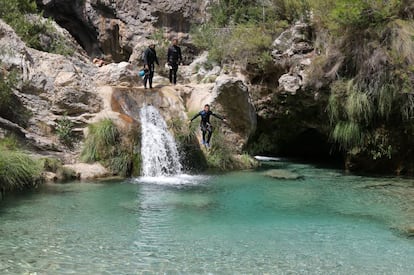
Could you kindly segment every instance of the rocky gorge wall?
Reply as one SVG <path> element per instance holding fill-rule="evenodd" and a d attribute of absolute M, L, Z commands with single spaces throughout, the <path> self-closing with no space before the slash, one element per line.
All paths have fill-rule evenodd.
<path fill-rule="evenodd" d="M 117 62 L 126 61 L 133 62 L 140 58 L 143 45 L 150 39 L 154 39 L 159 32 L 164 33 L 167 39 L 179 36 L 187 62 L 191 62 L 194 51 L 188 35 L 191 25 L 204 22 L 208 15 L 206 11 L 211 1 L 199 0 L 195 1 L 181 0 L 172 2 L 167 0 L 143 1 L 127 0 L 119 1 L 97 0 L 77 0 L 73 1 L 57 0 L 37 0 L 38 5 L 44 12 L 45 16 L 53 18 L 56 22 L 69 31 L 72 35 L 91 57 L 99 56 L 110 62 Z"/>
<path fill-rule="evenodd" d="M 121 128 L 139 128 L 139 109 L 144 105 L 155 105 L 168 122 L 180 121 L 185 124 L 188 119 L 188 112 L 200 111 L 206 103 L 212 104 L 214 110 L 228 118 L 228 123 L 217 127 L 224 135 L 234 154 L 240 154 L 255 130 L 256 124 L 256 116 L 247 87 L 239 77 L 222 74 L 219 69 L 203 77 L 209 79 L 208 83 L 201 83 L 202 78 L 197 82 L 190 82 L 201 73 L 192 66 L 183 66 L 180 72 L 180 78 L 186 85 L 169 86 L 167 79 L 158 74 L 154 80 L 156 87 L 152 90 L 145 90 L 142 86 L 142 79 L 137 75 L 138 68 L 128 62 L 116 62 L 100 67 L 94 65 L 84 51 L 79 50 L 72 56 L 65 56 L 38 51 L 27 47 L 8 25 L 0 20 L 0 46 L 11 49 L 0 54 L 2 69 L 8 72 L 16 71 L 18 76 L 17 84 L 13 88 L 13 93 L 28 114 L 28 119 L 24 123 L 20 120 L 9 117 L 2 117 L 0 121 L 0 133 L 3 137 L 12 134 L 17 134 L 22 142 L 26 144 L 34 157 L 52 157 L 60 159 L 70 168 L 76 170 L 81 178 L 109 175 L 109 171 L 100 166 L 83 164 L 78 166 L 82 144 L 90 124 L 108 118 Z M 58 127 L 63 119 L 69 120 L 73 126 L 73 146 L 68 146 L 59 139 Z M 96 170 L 98 174 L 90 173 L 91 169 Z M 164 69 L 160 67 L 158 72 Z"/>
<path fill-rule="evenodd" d="M 1 117 L 0 126 L 3 135 L 12 132 L 16 133 L 32 146 L 35 153 L 56 156 L 71 164 L 78 162 L 80 150 L 87 126 L 104 118 L 110 118 L 123 128 L 139 127 L 138 109 L 145 104 L 152 104 L 158 107 L 166 120 L 173 124 L 178 120 L 182 123 L 207 103 L 212 104 L 213 110 L 225 116 L 229 122 L 225 124 L 217 123 L 218 133 L 223 136 L 232 153 L 240 156 L 244 153 L 305 158 L 312 160 L 329 160 L 350 161 L 345 150 L 332 140 L 332 126 L 326 109 L 331 95 L 330 85 L 337 76 L 335 73 L 339 63 L 320 65 L 339 50 L 328 46 L 329 42 L 325 33 L 316 30 L 308 24 L 298 22 L 288 27 L 273 39 L 273 43 L 268 47 L 273 62 L 264 72 L 248 66 L 242 68 L 236 63 L 224 66 L 213 64 L 207 58 L 208 54 L 196 48 L 189 33 L 191 26 L 205 22 L 209 18 L 208 11 L 211 1 L 118 1 L 88 0 L 84 1 L 38 0 L 38 4 L 45 13 L 66 29 L 58 28 L 76 48 L 74 56 L 64 56 L 37 51 L 26 46 L 8 25 L 0 20 L 0 45 L 10 50 L 0 53 L 3 71 L 18 70 L 21 80 L 13 92 L 29 115 L 24 124 L 11 117 Z M 161 66 L 156 68 L 155 89 L 151 91 L 142 89 L 142 81 L 137 75 L 142 51 L 150 40 L 158 42 L 157 48 L 161 61 Z M 179 37 L 185 61 L 179 72 L 179 85 L 170 87 L 163 64 L 166 44 L 171 37 Z M 74 148 L 69 149 L 59 141 L 56 131 L 60 121 L 65 117 L 72 121 L 77 138 Z M 372 167 L 380 167 L 370 158 L 353 158 L 353 164 L 359 164 L 362 170 Z M 96 56 L 105 59 L 110 64 L 100 67 L 92 64 L 91 59 Z M 388 172 L 396 171 L 398 164 L 385 159 L 381 167 L 389 165 Z"/>

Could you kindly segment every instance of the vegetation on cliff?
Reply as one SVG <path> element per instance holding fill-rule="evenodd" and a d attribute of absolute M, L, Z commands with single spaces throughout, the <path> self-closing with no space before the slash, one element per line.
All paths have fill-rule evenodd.
<path fill-rule="evenodd" d="M 32 0 L 0 0 L 0 18 L 12 27 L 22 40 L 26 43 L 28 47 L 34 48 L 38 50 L 65 55 L 70 55 L 75 51 L 69 46 L 67 44 L 64 37 L 57 32 L 51 21 L 44 19 L 41 14 L 37 9 L 36 1 Z"/>
<path fill-rule="evenodd" d="M 407 0 L 380 1 L 343 0 L 259 1 L 230 0 L 217 2 L 211 9 L 212 17 L 209 22 L 194 32 L 197 45 L 210 50 L 210 58 L 221 63 L 237 63 L 247 68 L 257 67 L 264 74 L 273 61 L 269 54 L 271 41 L 280 33 L 280 28 L 298 20 L 306 21 L 312 28 L 315 47 L 318 52 L 310 67 L 307 91 L 318 95 L 319 106 L 312 107 L 315 113 L 313 119 L 319 121 L 318 130 L 331 138 L 326 142 L 337 146 L 344 154 L 350 168 L 381 170 L 385 167 L 390 171 L 413 173 L 414 145 L 413 139 L 414 133 L 414 62 L 414 4 Z M 314 100 L 312 96 L 301 95 L 285 96 L 273 95 L 271 104 L 283 103 L 279 109 L 282 113 L 277 113 L 278 132 L 271 139 L 258 135 L 256 142 L 265 141 L 270 147 L 266 150 L 265 145 L 255 144 L 250 146 L 260 151 L 277 153 L 281 151 L 287 138 L 294 139 L 286 128 L 298 121 L 310 119 L 298 117 L 305 112 L 298 111 L 296 116 L 291 110 L 295 105 L 304 107 L 308 104 L 293 103 L 292 108 L 284 107 L 296 100 Z M 259 122 L 267 119 L 259 117 Z"/>
<path fill-rule="evenodd" d="M 15 139 L 11 138 L 0 139 L 0 195 L 8 191 L 12 191 L 17 189 L 22 190 L 20 189 L 36 186 L 41 180 L 41 176 L 42 168 L 41 164 L 22 151 L 18 149 L 19 147 Z"/>
<path fill-rule="evenodd" d="M 81 155 L 81 159 L 86 162 L 101 162 L 104 166 L 109 167 L 114 174 L 123 176 L 138 175 L 140 170 L 140 165 L 139 142 L 140 138 L 136 131 L 131 129 L 127 130 L 119 129 L 111 119 L 104 119 L 94 124 L 90 124 L 88 128 L 89 131 L 85 140 Z"/>
<path fill-rule="evenodd" d="M 375 170 L 381 169 L 382 165 L 400 172 L 414 173 L 412 161 L 414 154 L 412 150 L 414 143 L 411 138 L 414 134 L 414 70 L 412 65 L 414 60 L 414 23 L 412 19 L 414 8 L 404 1 L 371 1 L 367 3 L 363 1 L 338 1 L 330 13 L 332 19 L 327 23 L 333 35 L 329 45 L 331 52 L 325 55 L 322 64 L 326 76 L 327 71 L 332 76 L 328 87 L 330 94 L 327 109 L 332 127 L 331 135 L 334 141 L 338 143 L 346 153 L 349 166 L 362 161 L 369 161 L 369 166 Z M 353 8 L 349 9 L 351 3 Z"/>

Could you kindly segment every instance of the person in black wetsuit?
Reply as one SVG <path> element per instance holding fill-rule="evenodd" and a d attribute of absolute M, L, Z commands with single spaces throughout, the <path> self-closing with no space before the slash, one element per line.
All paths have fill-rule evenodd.
<path fill-rule="evenodd" d="M 175 85 L 177 81 L 177 75 L 178 65 L 182 63 L 182 59 L 181 48 L 176 44 L 178 44 L 178 40 L 179 39 L 175 38 L 172 40 L 172 44 L 168 49 L 167 56 L 167 60 L 168 64 L 170 67 L 169 75 L 169 79 L 170 83 Z"/>
<path fill-rule="evenodd" d="M 144 87 L 146 90 L 147 86 L 147 82 L 149 82 L 149 88 L 152 89 L 152 80 L 154 75 L 155 67 L 155 63 L 159 66 L 159 62 L 156 53 L 155 48 L 155 44 L 153 43 L 148 46 L 148 47 L 144 52 L 144 68 L 145 72 L 144 81 Z"/>
<path fill-rule="evenodd" d="M 210 140 L 212 135 L 213 129 L 212 125 L 210 123 L 210 117 L 211 115 L 216 117 L 220 119 L 225 122 L 226 120 L 225 118 L 219 115 L 214 113 L 210 110 L 210 106 L 206 103 L 203 110 L 196 114 L 190 121 L 190 123 L 199 116 L 201 116 L 200 127 L 200 128 L 202 132 L 202 144 L 206 146 L 206 147 L 210 147 Z"/>

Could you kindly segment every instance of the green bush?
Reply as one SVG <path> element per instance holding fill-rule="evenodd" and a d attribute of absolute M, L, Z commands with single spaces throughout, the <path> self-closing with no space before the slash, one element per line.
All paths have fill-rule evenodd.
<path fill-rule="evenodd" d="M 17 150 L 17 142 L 12 139 L 8 138 L 0 140 L 0 192 L 2 193 L 13 190 L 26 188 L 27 187 L 32 187 L 36 185 L 40 182 L 42 169 L 40 164 L 22 151 Z"/>
<path fill-rule="evenodd" d="M 62 167 L 62 163 L 59 159 L 53 158 L 44 158 L 42 159 L 41 160 L 41 166 L 42 166 L 44 171 L 46 171 L 56 173 Z"/>
<path fill-rule="evenodd" d="M 364 29 L 370 26 L 374 26 L 377 24 L 385 23 L 394 17 L 398 13 L 401 2 L 400 0 L 392 0 L 388 1 L 378 0 L 363 1 L 359 0 L 337 0 L 334 7 L 330 13 L 331 27 L 336 30 L 343 32 L 344 28 Z"/>
<path fill-rule="evenodd" d="M 194 121 L 194 122 L 187 126 L 182 120 L 173 119 L 173 120 L 169 122 L 169 129 L 173 132 L 179 148 L 181 160 L 183 166 L 190 170 L 197 171 L 201 171 L 207 169 L 207 161 L 203 153 L 200 148 L 199 142 L 197 138 L 197 131 L 199 131 L 199 124 Z M 188 117 L 192 118 L 197 112 L 192 112 L 188 114 Z"/>
<path fill-rule="evenodd" d="M 248 63 L 258 64 L 258 66 L 265 67 L 267 63 L 271 61 L 271 58 L 269 53 L 269 48 L 272 42 L 272 35 L 264 28 L 253 25 L 240 25 L 229 28 L 213 28 L 215 27 L 205 25 L 200 27 L 199 29 L 193 29 L 194 41 L 197 47 L 208 50 L 209 52 L 209 59 L 220 64 L 222 64 L 236 61 L 245 65 Z"/>
<path fill-rule="evenodd" d="M 57 122 L 56 132 L 59 139 L 63 144 L 71 148 L 73 146 L 74 140 L 74 136 L 73 131 L 74 123 L 69 119 L 68 118 L 66 114 L 61 118 Z"/>
<path fill-rule="evenodd" d="M 122 133 L 110 119 L 106 119 L 88 126 L 89 132 L 85 140 L 81 155 L 82 161 L 89 162 L 99 161 L 104 165 L 110 168 L 113 173 L 122 176 L 130 176 L 131 174 L 138 175 L 141 164 L 139 153 L 137 149 L 139 146 L 138 142 L 139 138 L 138 134 L 133 131 L 126 133 Z"/>
<path fill-rule="evenodd" d="M 88 130 L 89 130 L 81 155 L 82 160 L 88 162 L 100 161 L 104 160 L 108 160 L 113 153 L 116 145 L 119 140 L 119 132 L 112 120 L 108 119 L 104 119 L 94 124 L 89 125 Z"/>
<path fill-rule="evenodd" d="M 363 147 L 364 145 L 364 138 L 365 136 L 360 126 L 357 122 L 349 121 L 345 122 L 341 121 L 336 124 L 334 129 L 332 133 L 332 137 L 334 141 L 338 142 L 343 149 L 350 150 Z"/>
<path fill-rule="evenodd" d="M 211 147 L 208 151 L 206 156 L 208 165 L 211 168 L 225 171 L 237 168 L 237 163 L 233 156 L 235 152 L 230 149 L 232 147 L 227 144 L 224 136 L 221 132 L 216 129 L 216 130 L 213 134 Z"/>

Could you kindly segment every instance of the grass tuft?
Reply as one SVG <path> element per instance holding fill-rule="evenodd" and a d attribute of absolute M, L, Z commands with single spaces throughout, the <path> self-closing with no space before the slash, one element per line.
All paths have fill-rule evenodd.
<path fill-rule="evenodd" d="M 87 162 L 101 162 L 104 166 L 109 167 L 114 174 L 122 176 L 138 175 L 141 163 L 139 153 L 137 149 L 139 147 L 138 143 L 139 137 L 136 131 L 121 132 L 111 119 L 105 119 L 89 126 L 89 132 L 84 143 L 83 149 L 81 153 L 81 160 Z"/>
<path fill-rule="evenodd" d="M 2 193 L 13 190 L 36 186 L 41 181 L 41 166 L 39 163 L 23 152 L 16 149 L 15 145 L 9 138 L 4 140 L 0 140 L 0 148 L 1 152 L 0 157 L 0 192 Z"/>
<path fill-rule="evenodd" d="M 111 119 L 105 119 L 101 121 L 88 126 L 89 131 L 82 150 L 81 157 L 82 161 L 89 162 L 99 161 L 108 159 L 111 155 L 118 140 L 119 136 L 119 131 Z"/>
<path fill-rule="evenodd" d="M 358 123 L 350 121 L 345 122 L 341 121 L 335 125 L 335 127 L 332 133 L 332 137 L 334 141 L 339 142 L 340 146 L 347 150 L 351 150 L 355 148 L 360 147 L 364 145 L 364 135 L 360 126 Z"/>

